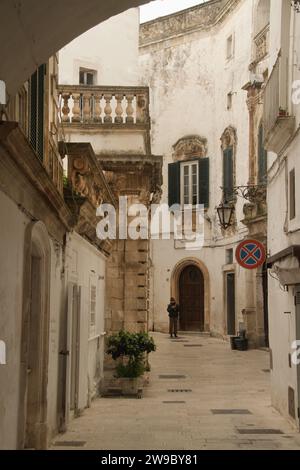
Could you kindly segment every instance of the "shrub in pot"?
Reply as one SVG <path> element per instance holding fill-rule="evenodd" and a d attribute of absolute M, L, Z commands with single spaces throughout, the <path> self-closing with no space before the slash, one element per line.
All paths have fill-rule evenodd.
<path fill-rule="evenodd" d="M 111 356 L 113 360 L 117 361 L 121 359 L 116 367 L 116 375 L 120 380 L 123 390 L 125 386 L 125 393 L 137 393 L 137 389 L 141 386 L 138 380 L 148 368 L 147 357 L 148 354 L 156 350 L 156 347 L 153 339 L 146 333 L 130 333 L 125 331 L 121 331 L 118 333 L 110 336 L 107 341 L 107 354 Z"/>

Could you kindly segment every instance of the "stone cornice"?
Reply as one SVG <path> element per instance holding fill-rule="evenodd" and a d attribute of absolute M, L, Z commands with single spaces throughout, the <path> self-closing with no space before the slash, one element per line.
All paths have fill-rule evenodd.
<path fill-rule="evenodd" d="M 23 132 L 20 128 L 18 123 L 14 122 L 6 122 L 2 121 L 0 124 L 0 147 L 3 147 L 34 188 L 37 190 L 48 206 L 54 212 L 66 229 L 70 229 L 73 225 L 73 217 L 66 204 L 62 196 L 55 186 L 46 169 L 35 153 Z"/>
<path fill-rule="evenodd" d="M 224 20 L 231 11 L 239 4 L 241 0 L 212 0 L 210 1 L 182 11 L 150 21 L 141 25 L 140 30 L 140 48 L 144 47 L 179 36 L 199 31 L 206 31 L 213 28 Z"/>

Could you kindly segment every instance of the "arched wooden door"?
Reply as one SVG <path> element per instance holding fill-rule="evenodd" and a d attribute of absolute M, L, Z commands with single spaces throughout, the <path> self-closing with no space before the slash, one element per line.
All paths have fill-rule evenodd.
<path fill-rule="evenodd" d="M 179 280 L 179 290 L 180 320 L 180 328 L 184 331 L 204 331 L 204 278 L 200 269 L 194 265 L 190 265 L 182 270 Z"/>

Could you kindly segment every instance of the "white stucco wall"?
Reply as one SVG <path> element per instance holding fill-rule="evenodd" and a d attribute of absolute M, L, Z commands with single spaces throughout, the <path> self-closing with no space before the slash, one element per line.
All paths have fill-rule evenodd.
<path fill-rule="evenodd" d="M 135 86 L 138 81 L 138 49 L 139 27 L 139 8 L 133 8 L 102 23 L 75 39 L 61 50 L 59 54 L 60 65 L 59 76 L 59 83 L 69 85 L 79 85 L 79 68 L 97 70 L 97 85 L 112 86 Z"/>
<path fill-rule="evenodd" d="M 79 370 L 80 374 L 79 393 L 79 408 L 86 408 L 90 403 L 90 399 L 97 395 L 99 383 L 103 376 L 104 344 L 104 317 L 105 295 L 105 273 L 106 259 L 98 250 L 77 234 L 68 234 L 66 257 L 67 280 L 78 285 L 81 289 L 81 297 L 82 295 L 80 318 L 80 360 Z M 90 287 L 91 283 L 96 286 L 96 324 L 93 330 L 90 329 Z"/>
<path fill-rule="evenodd" d="M 215 29 L 184 34 L 176 37 L 140 47 L 141 84 L 150 86 L 152 130 L 152 150 L 154 154 L 160 154 L 164 156 L 163 177 L 163 203 L 168 201 L 168 164 L 172 162 L 173 145 L 182 137 L 194 134 L 207 138 L 210 163 L 210 205 L 207 214 L 213 225 L 206 224 L 206 246 L 198 253 L 194 254 L 174 248 L 174 240 L 153 242 L 154 310 L 153 314 L 157 324 L 164 324 L 167 328 L 166 307 L 170 294 L 170 272 L 178 260 L 196 256 L 206 265 L 210 275 L 211 297 L 211 331 L 221 334 L 226 334 L 226 324 L 224 308 L 224 277 L 223 270 L 226 248 L 235 248 L 237 244 L 247 233 L 246 227 L 239 222 L 236 233 L 230 237 L 223 238 L 217 221 L 215 208 L 222 200 L 222 154 L 220 138 L 227 126 L 233 126 L 237 131 L 236 185 L 248 185 L 249 126 L 248 111 L 246 103 L 247 93 L 241 89 L 249 80 L 248 66 L 251 61 L 252 15 L 252 2 L 242 1 L 240 5 L 220 24 Z M 245 273 L 236 266 L 236 326 L 242 319 L 241 310 L 254 306 L 247 297 L 245 290 Z M 232 33 L 234 38 L 234 56 L 231 60 L 226 60 L 226 49 L 227 39 Z M 238 222 L 243 218 L 243 199 L 238 197 L 236 207 Z M 233 93 L 233 108 L 227 111 L 227 95 Z"/>
<path fill-rule="evenodd" d="M 268 246 L 271 257 L 291 245 L 300 244 L 300 208 L 299 204 L 300 198 L 300 168 L 299 159 L 300 137 L 299 132 L 280 157 L 274 154 L 269 156 L 268 215 Z M 293 353 L 292 342 L 297 339 L 296 324 L 294 290 L 292 285 L 286 292 L 277 279 L 269 278 L 269 305 L 270 343 L 273 359 L 273 369 L 271 374 L 272 392 L 272 402 L 279 411 L 288 417 L 288 387 L 292 387 L 295 391 L 296 399 L 296 416 L 299 403 L 297 405 L 297 393 L 299 392 L 300 372 L 295 365 L 289 366 L 288 355 Z M 300 48 L 300 15 L 292 12 L 290 34 L 290 46 L 288 46 L 289 55 L 288 102 L 290 113 L 296 117 L 296 129 L 300 127 L 300 105 L 293 104 L 291 98 L 291 88 L 294 80 L 300 80 L 300 64 L 299 60 Z M 271 2 L 271 51 L 272 65 L 276 60 L 280 47 L 285 47 L 282 39 L 281 32 L 288 31 L 289 25 L 282 23 L 282 8 L 283 2 Z M 289 212 L 289 172 L 295 168 L 296 182 L 296 217 L 290 221 Z"/>
<path fill-rule="evenodd" d="M 0 215 L 5 222 L 1 230 L 0 262 L 1 266 L 0 293 L 0 330 L 1 340 L 5 341 L 7 350 L 7 365 L 0 365 L 0 449 L 16 449 L 19 444 L 18 440 L 20 429 L 19 418 L 22 422 L 23 417 L 19 415 L 20 397 L 22 393 L 20 379 L 20 372 L 23 309 L 24 287 L 24 275 L 25 232 L 31 221 L 4 193 L 0 191 Z M 59 358 L 58 351 L 59 327 L 59 319 L 61 304 L 62 285 L 61 280 L 61 249 L 50 240 L 51 255 L 50 299 L 49 354 L 47 400 L 48 426 L 50 436 L 57 431 L 57 405 L 58 365 Z"/>
<path fill-rule="evenodd" d="M 59 374 L 60 362 L 63 358 L 60 354 L 60 337 L 63 333 L 63 324 L 65 312 L 64 309 L 64 297 L 65 291 L 63 278 L 62 274 L 63 270 L 63 265 L 62 246 L 56 245 L 54 246 L 51 240 L 51 273 L 50 296 L 50 313 L 49 336 L 49 353 L 48 376 L 47 393 L 48 407 L 47 411 L 48 415 L 48 426 L 50 437 L 56 435 L 59 429 L 58 414 L 58 405 L 61 391 L 61 387 Z"/>
<path fill-rule="evenodd" d="M 20 374 L 20 345 L 22 313 L 23 267 L 24 245 L 24 236 L 25 230 L 28 220 L 4 194 L 0 191 L 0 212 L 2 220 L 7 221 L 2 225 L 1 232 L 0 259 L 1 267 L 0 298 L 0 324 L 1 340 L 5 341 L 6 345 L 6 365 L 0 365 L 0 445 L 0 449 L 15 449 L 17 445 L 18 413 Z M 10 250 L 12 237 L 14 240 L 14 249 Z"/>

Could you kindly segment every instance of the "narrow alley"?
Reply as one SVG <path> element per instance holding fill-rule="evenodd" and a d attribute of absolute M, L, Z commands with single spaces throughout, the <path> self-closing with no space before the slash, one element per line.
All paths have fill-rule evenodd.
<path fill-rule="evenodd" d="M 98 462 L 102 453 L 146 450 L 170 452 L 212 450 L 300 450 L 300 0 L 69 0 L 0 0 L 0 371 L 0 451 L 33 450 L 59 456 L 54 450 L 92 450 Z"/>
<path fill-rule="evenodd" d="M 150 384 L 144 391 L 144 396 L 142 400 L 121 398 L 100 398 L 95 401 L 91 409 L 85 411 L 83 416 L 71 422 L 67 433 L 61 435 L 54 440 L 52 449 L 125 450 L 196 450 L 252 450 L 300 449 L 300 435 L 270 404 L 269 365 L 269 354 L 263 350 L 253 350 L 246 352 L 231 351 L 228 343 L 208 336 L 182 334 L 177 340 L 170 340 L 167 335 L 155 333 L 154 338 L 157 345 L 157 352 L 151 355 L 151 365 Z"/>

